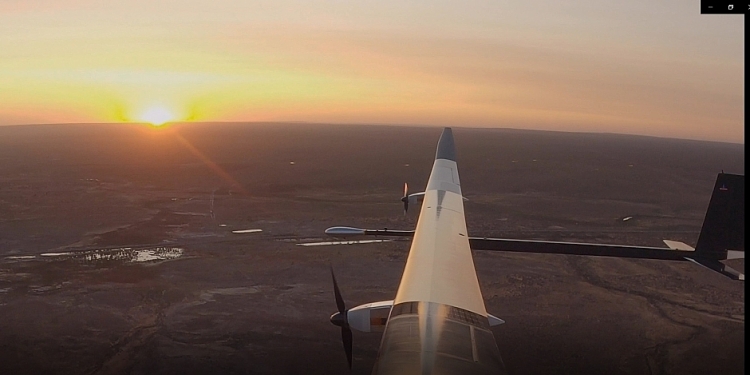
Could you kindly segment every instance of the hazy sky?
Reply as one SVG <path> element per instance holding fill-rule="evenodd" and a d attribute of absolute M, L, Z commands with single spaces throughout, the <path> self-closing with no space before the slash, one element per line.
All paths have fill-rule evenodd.
<path fill-rule="evenodd" d="M 0 125 L 36 123 L 142 121 L 155 113 L 178 120 L 213 121 L 289 121 L 409 124 L 520 128 L 624 133 L 737 142 L 744 142 L 743 70 L 744 20 L 742 16 L 700 15 L 700 0 L 639 0 L 617 1 L 585 0 L 441 1 L 379 1 L 61 0 L 0 0 Z"/>

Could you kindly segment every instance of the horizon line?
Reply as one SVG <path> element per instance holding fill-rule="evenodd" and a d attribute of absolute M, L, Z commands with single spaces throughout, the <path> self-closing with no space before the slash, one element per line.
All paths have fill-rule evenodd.
<path fill-rule="evenodd" d="M 155 126 L 147 122 L 137 121 L 99 122 L 77 122 L 43 123 L 5 124 L 0 124 L 0 128 L 7 127 L 32 126 L 52 126 L 75 125 L 142 125 L 158 127 L 166 127 L 171 125 L 208 124 L 282 124 L 315 125 L 354 126 L 402 127 L 421 128 L 454 128 L 480 130 L 506 130 L 532 132 L 601 135 L 627 136 L 662 139 L 669 140 L 677 140 L 728 144 L 741 145 L 745 145 L 744 139 L 742 142 L 723 140 L 712 140 L 651 135 L 631 133 L 624 133 L 593 131 L 558 130 L 542 129 L 535 129 L 493 126 L 451 125 L 418 124 L 368 123 L 316 122 L 294 120 L 258 121 L 172 121 L 164 123 L 163 125 Z"/>

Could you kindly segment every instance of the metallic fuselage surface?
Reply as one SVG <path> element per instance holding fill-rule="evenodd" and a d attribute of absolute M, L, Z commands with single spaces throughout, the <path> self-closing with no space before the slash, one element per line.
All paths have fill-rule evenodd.
<path fill-rule="evenodd" d="M 427 187 L 406 265 L 386 327 L 373 374 L 501 374 L 505 372 L 494 337 L 489 327 L 488 317 L 477 279 L 467 233 L 462 198 L 451 129 L 446 128 L 440 138 L 436 158 Z"/>

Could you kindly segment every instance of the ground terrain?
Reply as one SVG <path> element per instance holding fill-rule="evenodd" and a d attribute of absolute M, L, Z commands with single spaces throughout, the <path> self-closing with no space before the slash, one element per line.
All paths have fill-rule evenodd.
<path fill-rule="evenodd" d="M 404 181 L 416 192 L 426 184 L 440 130 L 435 128 L 293 124 L 183 124 L 158 129 L 140 125 L 89 124 L 0 127 L 0 374 L 347 374 L 338 328 L 327 322 L 335 308 L 329 270 L 332 264 L 348 306 L 393 298 L 406 260 L 409 241 L 361 245 L 302 247 L 298 243 L 324 240 L 323 229 L 335 225 L 400 229 L 414 228 L 418 208 L 404 217 L 399 199 Z M 488 311 L 507 322 L 493 330 L 506 366 L 512 374 L 744 374 L 744 284 L 689 263 L 550 255 L 474 252 L 474 258 Z M 613 135 L 456 128 L 454 134 L 470 235 L 601 242 L 659 246 L 664 238 L 695 244 L 717 172 L 744 173 L 744 145 Z M 374 362 L 380 335 L 354 332 L 355 374 L 368 374 Z M 233 234 L 232 230 L 263 229 L 261 233 Z"/>

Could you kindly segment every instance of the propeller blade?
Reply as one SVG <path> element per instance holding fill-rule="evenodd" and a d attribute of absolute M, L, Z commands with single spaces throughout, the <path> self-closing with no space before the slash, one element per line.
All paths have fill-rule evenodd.
<path fill-rule="evenodd" d="M 336 302 L 339 313 L 346 315 L 346 309 L 344 301 L 339 290 L 333 270 L 332 265 L 331 267 L 331 273 L 333 282 L 335 297 Z"/>
<path fill-rule="evenodd" d="M 339 313 L 335 314 L 331 317 L 331 322 L 336 325 L 341 325 L 341 331 L 342 341 L 346 354 L 350 371 L 352 367 L 352 358 L 353 360 L 352 350 L 353 344 L 352 333 L 347 320 L 347 312 L 344 300 L 340 293 L 332 266 L 330 267 L 336 302 Z"/>
<path fill-rule="evenodd" d="M 346 327 L 342 327 L 341 332 L 342 336 L 342 340 L 346 354 L 348 362 L 349 368 L 351 371 L 352 366 L 353 348 L 352 350 L 353 345 L 352 332 L 350 328 Z"/>
<path fill-rule="evenodd" d="M 404 215 L 406 215 L 408 211 L 408 199 L 409 201 L 408 192 L 408 183 L 405 182 L 404 185 L 404 194 L 401 200 L 404 204 Z"/>

